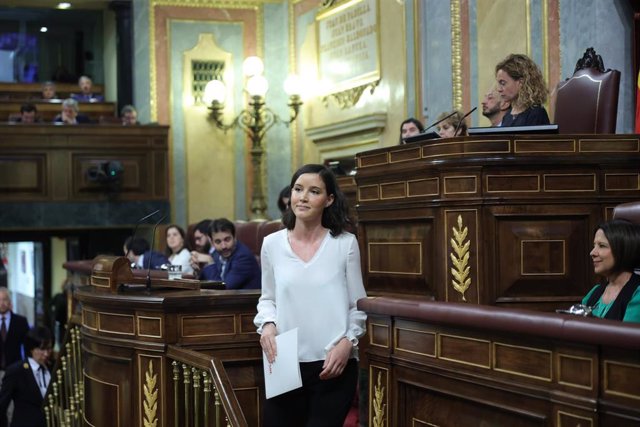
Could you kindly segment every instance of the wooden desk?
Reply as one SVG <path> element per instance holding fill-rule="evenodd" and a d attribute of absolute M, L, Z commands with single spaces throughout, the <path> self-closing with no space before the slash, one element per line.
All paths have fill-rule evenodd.
<path fill-rule="evenodd" d="M 253 321 L 260 290 L 219 291 L 213 290 L 117 290 L 121 284 L 144 283 L 144 278 L 135 279 L 124 258 L 97 257 L 95 263 L 89 286 L 76 290 L 73 296 L 81 303 L 82 341 L 82 355 L 85 396 L 83 406 L 85 420 L 96 426 L 122 426 L 143 425 L 142 419 L 145 415 L 146 393 L 158 392 L 156 419 L 159 426 L 182 425 L 174 423 L 174 389 L 171 348 L 179 350 L 192 350 L 207 362 L 213 356 L 224 362 L 226 375 L 249 426 L 259 426 L 261 404 L 264 398 L 261 348 Z M 151 387 L 145 374 L 149 370 L 158 377 Z M 184 394 L 179 394 L 179 400 L 183 400 Z"/>
<path fill-rule="evenodd" d="M 98 103 L 79 103 L 79 112 L 87 116 L 96 122 L 103 116 L 116 117 L 116 107 L 115 103 L 107 102 L 100 102 Z M 37 108 L 38 116 L 42 122 L 52 122 L 57 115 L 61 113 L 62 105 L 62 100 L 49 101 L 31 100 L 30 102 Z M 19 114 L 21 107 L 26 101 L 8 100 L 0 100 L 0 120 L 4 121 L 8 121 L 10 116 L 15 114 Z"/>
<path fill-rule="evenodd" d="M 359 300 L 358 307 L 368 313 L 369 406 L 370 426 L 507 426 L 511 427 L 540 426 L 640 426 L 640 328 L 636 325 L 597 319 L 587 319 L 564 315 L 457 303 L 419 302 L 414 299 L 381 297 Z"/>
<path fill-rule="evenodd" d="M 121 186 L 117 194 L 118 201 L 169 200 L 168 145 L 168 126 L 77 125 L 73 126 L 45 124 L 33 125 L 13 124 L 0 124 L 0 197 L 3 202 L 57 202 L 102 201 L 114 197 L 103 186 L 88 179 L 87 170 L 105 161 L 116 160 L 121 162 L 124 169 Z"/>
<path fill-rule="evenodd" d="M 445 301 L 550 309 L 568 306 L 586 294 L 596 281 L 588 258 L 595 226 L 611 215 L 613 207 L 620 203 L 640 199 L 640 142 L 637 135 L 508 135 L 499 136 L 455 138 L 396 146 L 356 154 L 357 174 L 358 232 L 363 262 L 365 285 L 369 295 L 401 294 Z"/>

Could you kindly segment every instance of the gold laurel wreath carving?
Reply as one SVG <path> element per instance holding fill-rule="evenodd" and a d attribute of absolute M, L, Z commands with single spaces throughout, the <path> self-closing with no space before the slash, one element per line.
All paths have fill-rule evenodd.
<path fill-rule="evenodd" d="M 157 375 L 153 370 L 153 363 L 149 360 L 147 373 L 145 373 L 144 400 L 143 404 L 144 408 L 144 427 L 157 427 L 158 420 L 157 417 L 157 404 L 158 390 L 156 386 L 157 384 Z"/>
<path fill-rule="evenodd" d="M 382 381 L 381 372 L 378 372 L 377 383 L 374 388 L 374 392 L 373 409 L 374 410 L 373 427 L 383 427 L 385 424 L 385 419 L 386 405 L 384 402 L 385 387 L 382 386 Z"/>
<path fill-rule="evenodd" d="M 453 266 L 450 271 L 453 277 L 452 282 L 453 288 L 462 295 L 462 300 L 466 302 L 465 292 L 467 291 L 471 284 L 469 261 L 470 255 L 469 249 L 470 247 L 470 241 L 466 240 L 468 235 L 468 227 L 463 226 L 462 217 L 458 214 L 457 221 L 457 230 L 454 226 L 452 229 L 453 236 L 450 240 L 452 247 L 452 251 L 450 256 Z"/>

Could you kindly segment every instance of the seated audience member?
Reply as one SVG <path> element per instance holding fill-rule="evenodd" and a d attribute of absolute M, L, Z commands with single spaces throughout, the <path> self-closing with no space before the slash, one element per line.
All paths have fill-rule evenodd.
<path fill-rule="evenodd" d="M 550 123 L 547 112 L 543 105 L 547 98 L 547 91 L 542 74 L 536 63 L 524 54 L 512 54 L 496 65 L 496 71 L 497 89 L 504 101 L 509 101 L 511 108 L 506 113 L 502 120 L 502 127 L 546 125 Z"/>
<path fill-rule="evenodd" d="M 22 123 L 27 124 L 34 123 L 38 122 L 37 113 L 37 109 L 35 105 L 30 103 L 26 103 L 21 106 L 20 111 L 20 117 L 14 120 L 15 123 Z"/>
<path fill-rule="evenodd" d="M 48 81 L 43 84 L 42 89 L 42 100 L 57 100 L 58 98 L 56 92 L 56 88 L 55 84 L 51 81 Z"/>
<path fill-rule="evenodd" d="M 121 116 L 122 124 L 126 126 L 133 125 L 138 125 L 140 124 L 137 119 L 137 111 L 133 105 L 127 105 L 122 108 L 121 112 Z"/>
<path fill-rule="evenodd" d="M 78 81 L 78 85 L 81 91 L 81 94 L 72 94 L 71 97 L 77 101 L 82 102 L 103 102 L 105 98 L 101 95 L 92 93 L 92 81 L 90 77 L 86 76 L 81 76 Z"/>
<path fill-rule="evenodd" d="M 640 322 L 640 276 L 634 273 L 634 269 L 640 266 L 640 226 L 623 220 L 613 220 L 599 225 L 595 233 L 593 249 L 590 253 L 595 273 L 606 279 L 606 283 L 597 285 L 583 298 L 582 303 L 592 307 L 592 316 L 614 320 L 620 320 L 628 322 Z"/>
<path fill-rule="evenodd" d="M 9 404 L 13 400 L 14 407 L 11 426 L 45 426 L 46 422 L 43 407 L 44 396 L 51 379 L 51 374 L 48 365 L 52 350 L 52 335 L 47 327 L 34 327 L 25 335 L 24 346 L 25 359 L 17 361 L 7 368 L 0 390 L 0 416 L 5 417 Z M 0 423 L 7 426 L 6 417 Z"/>
<path fill-rule="evenodd" d="M 500 127 L 504 116 L 510 107 L 510 103 L 502 99 L 495 86 L 494 86 L 485 94 L 481 104 L 482 108 L 482 115 L 489 119 L 492 127 Z"/>
<path fill-rule="evenodd" d="M 209 230 L 212 220 L 210 219 L 205 219 L 196 224 L 193 237 L 194 237 L 195 250 L 191 250 L 191 256 L 190 263 L 194 272 L 199 272 L 207 265 L 213 263 L 213 254 L 215 250 L 212 246 L 209 236 Z"/>
<path fill-rule="evenodd" d="M 467 135 L 467 126 L 466 122 L 463 118 L 464 114 L 459 111 L 457 111 L 452 115 L 451 114 L 455 112 L 443 112 L 438 116 L 437 121 L 439 121 L 450 115 L 451 117 L 448 118 L 439 123 L 436 127 L 436 131 L 441 138 L 448 138 L 456 136 L 462 136 Z"/>
<path fill-rule="evenodd" d="M 190 264 L 190 259 L 191 255 L 190 252 L 186 246 L 185 233 L 181 227 L 175 224 L 170 224 L 166 230 L 166 242 L 167 246 L 166 251 L 169 260 L 172 265 L 178 265 L 182 267 L 182 273 L 193 273 L 193 269 Z"/>
<path fill-rule="evenodd" d="M 214 263 L 205 267 L 200 275 L 201 280 L 223 281 L 228 289 L 259 289 L 261 285 L 261 270 L 252 251 L 245 245 L 235 238 L 235 225 L 226 218 L 213 220 L 210 227 L 210 238 L 215 250 L 213 255 Z"/>
<path fill-rule="evenodd" d="M 92 123 L 88 116 L 79 113 L 79 109 L 78 102 L 75 100 L 70 98 L 66 99 L 62 102 L 62 112 L 54 118 L 54 123 L 71 124 L 73 125 L 78 124 L 87 124 Z"/>
<path fill-rule="evenodd" d="M 123 251 L 125 255 L 133 265 L 134 268 L 147 269 L 151 263 L 151 269 L 157 270 L 161 269 L 163 265 L 170 263 L 168 258 L 164 254 L 150 250 L 150 246 L 146 239 L 138 237 L 132 240 L 129 236 L 124 244 Z"/>
<path fill-rule="evenodd" d="M 289 185 L 286 185 L 281 191 L 279 195 L 277 205 L 278 203 L 278 207 L 282 214 L 284 214 L 288 208 L 289 206 L 290 197 L 291 193 L 291 189 Z"/>
<path fill-rule="evenodd" d="M 405 120 L 401 123 L 400 132 L 400 144 L 404 144 L 406 138 L 417 135 L 423 132 L 424 128 L 423 124 L 418 120 L 412 117 Z"/>

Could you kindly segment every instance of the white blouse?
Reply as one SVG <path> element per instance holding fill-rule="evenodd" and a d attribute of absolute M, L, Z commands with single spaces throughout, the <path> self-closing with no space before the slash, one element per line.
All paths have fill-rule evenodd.
<path fill-rule="evenodd" d="M 262 281 L 262 294 L 257 305 L 258 313 L 254 320 L 260 334 L 265 322 L 275 322 L 279 334 L 298 327 L 299 361 L 306 362 L 324 360 L 327 352 L 335 346 L 344 336 L 355 344 L 351 357 L 357 357 L 357 339 L 365 333 L 366 313 L 357 310 L 356 304 L 359 299 L 367 297 L 363 285 L 358 242 L 353 234 L 345 232 L 334 238 L 328 232 L 316 253 L 309 262 L 304 262 L 293 252 L 287 237 L 288 230 L 284 229 L 265 237 L 261 251 Z"/>
<path fill-rule="evenodd" d="M 169 260 L 172 265 L 182 265 L 182 273 L 187 274 L 193 274 L 193 269 L 190 264 L 190 255 L 191 257 L 190 251 L 184 248 L 177 254 L 173 254 L 169 256 Z"/>

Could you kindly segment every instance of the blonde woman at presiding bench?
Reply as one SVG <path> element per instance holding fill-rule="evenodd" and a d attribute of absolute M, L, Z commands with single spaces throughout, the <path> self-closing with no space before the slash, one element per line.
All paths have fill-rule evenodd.
<path fill-rule="evenodd" d="M 263 427 L 342 426 L 355 393 L 358 375 L 357 354 L 358 338 L 365 333 L 366 314 L 356 308 L 357 301 L 366 296 L 363 285 L 358 244 L 354 235 L 346 231 L 349 224 L 346 199 L 338 187 L 333 173 L 323 165 L 305 165 L 294 173 L 291 182 L 290 208 L 284 215 L 283 222 L 286 228 L 265 237 L 261 252 L 262 274 L 262 293 L 258 305 L 258 313 L 254 321 L 261 336 L 260 343 L 269 363 L 278 359 L 275 336 L 298 327 L 298 354 L 303 387 L 266 400 L 263 415 Z"/>

